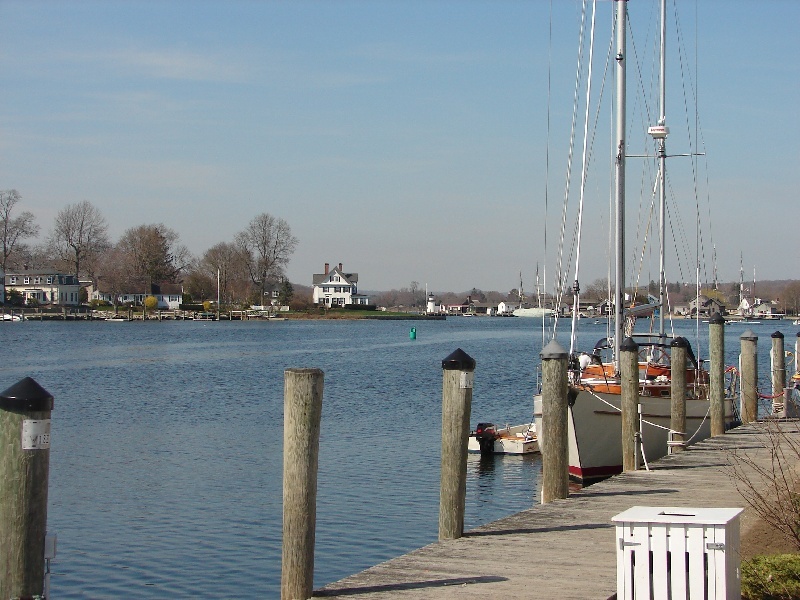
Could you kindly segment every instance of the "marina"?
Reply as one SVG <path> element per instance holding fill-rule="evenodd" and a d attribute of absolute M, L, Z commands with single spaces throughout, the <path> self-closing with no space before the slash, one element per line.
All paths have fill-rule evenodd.
<path fill-rule="evenodd" d="M 740 496 L 730 472 L 731 453 L 745 451 L 763 468 L 770 464 L 771 458 L 758 427 L 750 425 L 731 430 L 724 435 L 700 442 L 687 451 L 653 462 L 651 469 L 624 473 L 570 494 L 569 498 L 537 506 L 466 532 L 462 538 L 432 544 L 317 590 L 313 596 L 343 599 L 379 600 L 407 598 L 424 599 L 458 598 L 593 599 L 604 600 L 617 597 L 617 541 L 612 520 L 614 516 L 633 506 L 670 507 L 698 508 L 709 507 L 744 508 L 741 525 L 744 538 L 755 525 L 757 517 Z M 785 429 L 793 439 L 800 441 L 798 422 L 785 424 Z"/>
<path fill-rule="evenodd" d="M 101 322 L 29 322 L 1 328 L 0 371 L 4 388 L 30 375 L 54 396 L 48 528 L 58 535 L 58 554 L 53 562 L 51 585 L 54 597 L 75 599 L 98 598 L 222 597 L 232 590 L 250 590 L 264 598 L 279 597 L 281 532 L 281 448 L 283 369 L 293 367 L 318 367 L 325 372 L 317 518 L 315 589 L 435 542 L 439 489 L 442 359 L 460 346 L 477 361 L 471 422 L 522 423 L 531 420 L 541 344 L 535 319 L 474 318 L 416 323 L 417 339 L 409 340 L 408 324 L 401 321 L 150 322 L 111 327 Z M 538 502 L 541 471 L 540 454 L 480 457 L 468 456 L 465 529 L 469 531 L 533 507 Z M 786 321 L 752 326 L 758 338 L 760 390 L 769 391 L 769 338 L 776 328 L 784 331 L 790 348 L 797 330 Z M 726 364 L 736 364 L 741 328 L 726 329 Z M 587 341 L 600 338 L 605 326 L 588 323 L 583 333 Z M 676 331 L 693 339 L 696 322 L 676 322 Z M 707 354 L 704 343 L 695 344 L 699 359 Z M 534 564 L 529 575 L 535 581 L 539 572 Z"/>

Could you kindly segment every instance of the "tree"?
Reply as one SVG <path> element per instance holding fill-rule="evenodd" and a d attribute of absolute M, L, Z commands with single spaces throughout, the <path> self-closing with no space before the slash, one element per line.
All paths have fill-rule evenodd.
<path fill-rule="evenodd" d="M 291 302 L 293 298 L 294 294 L 294 289 L 288 278 L 283 278 L 279 294 L 279 301 L 282 306 L 288 306 Z"/>
<path fill-rule="evenodd" d="M 146 279 L 149 286 L 156 282 L 167 282 L 174 283 L 178 278 L 181 272 L 188 264 L 190 257 L 187 249 L 178 243 L 179 237 L 175 231 L 161 224 L 142 225 L 128 229 L 118 242 L 118 247 L 127 254 L 131 261 L 130 267 L 137 277 Z"/>
<path fill-rule="evenodd" d="M 236 236 L 235 243 L 243 253 L 250 278 L 253 284 L 258 287 L 260 292 L 259 297 L 263 300 L 265 289 L 270 281 L 276 281 L 280 279 L 298 241 L 291 233 L 291 228 L 285 220 L 273 216 L 267 213 L 263 213 L 254 218 L 245 229 Z"/>
<path fill-rule="evenodd" d="M 22 250 L 22 240 L 38 235 L 39 227 L 35 224 L 33 214 L 26 211 L 15 217 L 11 216 L 15 207 L 21 200 L 21 196 L 17 190 L 12 189 L 0 191 L 0 238 L 2 242 L 2 269 L 5 273 L 13 258 L 15 253 Z"/>
<path fill-rule="evenodd" d="M 110 247 L 107 231 L 108 227 L 104 218 L 98 209 L 86 200 L 66 207 L 57 214 L 48 242 L 54 256 L 70 264 L 70 268 L 77 278 L 87 266 L 94 267 L 95 260 L 98 255 Z M 90 268 L 90 276 L 94 276 L 94 268 Z"/>
<path fill-rule="evenodd" d="M 109 294 L 116 313 L 118 309 L 119 298 L 125 293 L 130 291 L 133 286 L 135 279 L 130 267 L 132 259 L 126 250 L 118 245 L 102 255 L 98 267 L 100 275 L 98 289 L 104 293 Z"/>

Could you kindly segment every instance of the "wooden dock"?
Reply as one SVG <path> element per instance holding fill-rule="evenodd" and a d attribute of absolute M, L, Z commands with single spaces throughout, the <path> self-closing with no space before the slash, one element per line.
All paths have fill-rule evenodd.
<path fill-rule="evenodd" d="M 769 464 L 770 457 L 758 426 L 747 425 L 692 446 L 688 451 L 661 459 L 650 465 L 651 470 L 622 474 L 574 493 L 567 499 L 541 505 L 472 530 L 459 539 L 432 544 L 326 586 L 314 592 L 315 597 L 367 600 L 390 599 L 504 598 L 525 599 L 609 599 L 616 595 L 616 556 L 615 533 L 610 518 L 632 506 L 735 507 L 746 508 L 741 521 L 743 538 L 758 519 L 739 494 L 727 466 L 731 451 L 745 452 L 760 463 Z M 800 440 L 800 427 L 795 421 L 784 426 L 791 437 Z"/>

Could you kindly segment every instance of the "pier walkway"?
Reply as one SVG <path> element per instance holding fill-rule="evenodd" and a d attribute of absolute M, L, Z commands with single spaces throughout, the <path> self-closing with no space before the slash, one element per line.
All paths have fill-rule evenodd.
<path fill-rule="evenodd" d="M 664 458 L 650 465 L 651 470 L 622 474 L 571 494 L 569 498 L 533 508 L 469 531 L 461 539 L 435 543 L 330 584 L 314 592 L 314 596 L 357 600 L 478 598 L 483 599 L 608 599 L 616 594 L 616 559 L 615 532 L 611 522 L 613 516 L 632 506 L 737 507 L 746 508 L 740 523 L 743 537 L 758 519 L 738 492 L 726 466 L 731 451 L 745 452 L 760 463 L 768 466 L 770 459 L 759 427 L 743 426 L 718 437 L 698 443 L 685 452 Z M 791 437 L 800 440 L 800 429 L 795 421 L 784 426 Z"/>

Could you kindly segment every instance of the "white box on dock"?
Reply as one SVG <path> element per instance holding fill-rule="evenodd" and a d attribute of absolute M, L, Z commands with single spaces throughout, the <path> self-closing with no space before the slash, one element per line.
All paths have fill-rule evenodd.
<path fill-rule="evenodd" d="M 616 524 L 617 554 L 617 597 L 621 600 L 693 600 L 698 599 L 721 600 L 740 598 L 739 518 L 743 508 L 704 508 L 635 506 L 613 517 L 612 521 Z"/>

